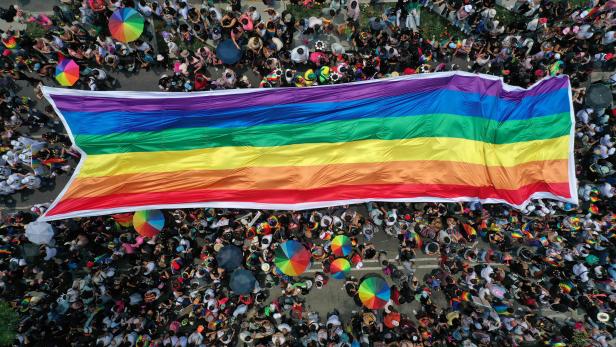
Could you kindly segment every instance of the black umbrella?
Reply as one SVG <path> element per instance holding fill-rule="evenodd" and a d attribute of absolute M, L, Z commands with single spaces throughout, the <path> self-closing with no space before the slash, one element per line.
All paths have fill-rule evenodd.
<path fill-rule="evenodd" d="M 231 275 L 229 286 L 232 291 L 237 294 L 243 295 L 252 292 L 255 286 L 256 279 L 251 271 L 244 269 L 236 269 Z"/>
<path fill-rule="evenodd" d="M 236 63 L 241 59 L 242 54 L 241 50 L 237 48 L 233 41 L 230 39 L 226 39 L 218 44 L 216 48 L 216 56 L 225 64 L 231 65 Z"/>
<path fill-rule="evenodd" d="M 586 97 L 585 102 L 587 106 L 598 109 L 601 108 L 607 108 L 611 104 L 613 97 L 611 91 L 609 87 L 603 84 L 594 84 L 589 87 L 586 93 Z"/>
<path fill-rule="evenodd" d="M 218 266 L 228 271 L 233 270 L 237 268 L 242 265 L 243 259 L 243 255 L 242 250 L 238 247 L 233 245 L 229 245 L 224 247 L 220 250 L 216 256 Z"/>

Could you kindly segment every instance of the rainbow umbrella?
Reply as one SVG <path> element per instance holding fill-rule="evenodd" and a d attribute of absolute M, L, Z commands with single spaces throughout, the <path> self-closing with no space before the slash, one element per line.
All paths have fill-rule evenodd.
<path fill-rule="evenodd" d="M 344 258 L 336 258 L 330 265 L 330 271 L 333 278 L 341 280 L 341 279 L 345 279 L 346 275 L 350 270 L 351 266 L 348 260 Z"/>
<path fill-rule="evenodd" d="M 133 225 L 135 229 L 141 236 L 148 237 L 152 237 L 156 235 L 163 229 L 165 222 L 165 218 L 162 212 L 158 210 L 145 210 L 136 212 L 133 216 Z"/>
<path fill-rule="evenodd" d="M 373 274 L 371 275 L 367 275 L 360 283 L 358 291 L 360 300 L 365 307 L 371 309 L 379 309 L 384 307 L 390 299 L 390 288 L 385 280 L 377 275 Z"/>
<path fill-rule="evenodd" d="M 79 78 L 80 69 L 78 64 L 74 60 L 61 57 L 55 71 L 55 77 L 58 82 L 63 86 L 72 86 L 76 83 Z"/>
<path fill-rule="evenodd" d="M 310 266 L 311 254 L 299 241 L 289 240 L 279 245 L 274 252 L 274 262 L 277 268 L 283 273 L 288 276 L 297 276 L 305 272 L 308 268 Z"/>
<path fill-rule="evenodd" d="M 127 8 L 116 9 L 110 17 L 108 23 L 108 27 L 113 37 L 118 40 L 126 43 L 129 42 L 134 41 L 139 38 L 143 31 L 144 25 L 144 19 L 142 15 L 132 8 L 127 7 Z"/>
<path fill-rule="evenodd" d="M 350 238 L 345 235 L 338 235 L 332 240 L 331 245 L 331 250 L 336 256 L 343 257 L 347 256 L 351 253 L 352 249 L 352 244 Z"/>

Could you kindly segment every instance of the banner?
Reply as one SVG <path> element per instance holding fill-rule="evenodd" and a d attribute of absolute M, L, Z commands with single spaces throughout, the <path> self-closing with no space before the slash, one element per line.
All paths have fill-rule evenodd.
<path fill-rule="evenodd" d="M 44 87 L 44 94 L 62 119 L 74 144 L 83 156 L 69 183 L 42 218 L 46 220 L 124 212 L 156 208 L 211 207 L 278 209 L 304 209 L 371 201 L 478 201 L 523 207 L 532 198 L 550 198 L 578 204 L 573 155 L 574 122 L 569 81 L 566 75 L 545 79 L 526 90 L 504 84 L 498 77 L 458 72 L 447 72 L 306 88 L 240 89 L 193 93 L 126 92 L 96 92 Z"/>

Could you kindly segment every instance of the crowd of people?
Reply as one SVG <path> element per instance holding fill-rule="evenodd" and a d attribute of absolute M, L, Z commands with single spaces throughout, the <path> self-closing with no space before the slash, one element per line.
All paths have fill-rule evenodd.
<path fill-rule="evenodd" d="M 382 12 L 366 19 L 367 6 L 357 0 L 293 1 L 289 8 L 322 9 L 318 15 L 296 18 L 301 11 L 276 11 L 273 0 L 263 1 L 268 8 L 235 0 L 223 4 L 210 2 L 197 5 L 181 0 L 63 0 L 53 7 L 53 14 L 29 13 L 14 5 L 0 9 L 0 20 L 44 29 L 41 35 L 11 29 L 1 32 L 0 113 L 0 195 L 5 206 L 14 206 L 17 196 L 53 189 L 55 176 L 70 174 L 79 158 L 53 110 L 42 100 L 40 85 L 56 85 L 53 74 L 60 55 L 76 60 L 82 71 L 75 88 L 109 91 L 117 87 L 113 75 L 120 71 L 136 79 L 152 70 L 165 72 L 158 81 L 159 90 L 184 92 L 233 88 L 301 87 L 458 69 L 502 76 L 506 83 L 526 87 L 549 75 L 570 75 L 576 117 L 575 152 L 580 201 L 578 206 L 546 200 L 535 201 L 521 212 L 504 205 L 413 203 L 375 203 L 299 212 L 192 209 L 165 212 L 167 223 L 161 233 L 151 239 L 140 235 L 117 215 L 55 221 L 53 242 L 39 245 L 30 243 L 23 230 L 49 205 L 44 201 L 17 212 L 2 212 L 0 247 L 0 296 L 20 314 L 15 344 L 27 346 L 381 346 L 610 346 L 616 338 L 616 215 L 614 154 L 615 114 L 609 105 L 589 106 L 585 94 L 593 72 L 615 71 L 615 1 L 598 0 L 575 6 L 572 1 L 520 0 L 510 9 L 513 20 L 503 20 L 493 0 L 403 0 L 378 5 Z M 363 308 L 357 294 L 366 262 L 375 260 L 391 286 L 391 300 L 382 310 Z M 314 272 L 291 278 L 278 271 L 272 255 L 279 244 L 288 240 L 298 240 L 311 251 Z M 216 255 L 227 244 L 242 248 L 242 266 L 257 275 L 257 284 L 250 294 L 238 295 L 229 289 L 229 273 L 218 264 Z M 113 9 L 132 6 L 147 19 L 141 39 L 127 44 L 111 38 L 106 22 Z M 333 301 L 330 312 L 318 312 L 306 303 L 306 294 L 339 285 L 358 305 L 352 312 L 338 311 Z M 343 234 L 352 238 L 353 250 L 347 257 L 354 268 L 343 282 L 330 277 L 331 238 Z M 450 23 L 450 32 L 428 37 L 421 26 L 421 12 L 431 11 Z M 226 64 L 216 52 L 217 44 L 230 39 L 242 55 L 236 63 Z M 420 276 L 415 258 L 434 257 L 439 268 Z M 375 238 L 398 244 L 398 253 L 385 252 Z M 616 84 L 614 73 L 604 83 Z"/>

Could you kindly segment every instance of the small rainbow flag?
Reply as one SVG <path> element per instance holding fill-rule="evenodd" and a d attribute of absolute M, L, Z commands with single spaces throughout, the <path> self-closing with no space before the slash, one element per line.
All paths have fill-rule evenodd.
<path fill-rule="evenodd" d="M 559 286 L 563 292 L 568 294 L 569 293 L 571 292 L 574 286 L 574 285 L 570 280 L 566 280 L 559 283 Z"/>
<path fill-rule="evenodd" d="M 6 48 L 9 49 L 13 49 L 17 47 L 17 42 L 15 37 L 11 36 L 8 40 L 4 41 L 4 40 L 2 41 Z"/>
<path fill-rule="evenodd" d="M 123 214 L 118 214 L 112 215 L 112 217 L 115 221 L 118 224 L 122 227 L 127 228 L 131 226 L 132 226 L 133 222 L 132 223 L 133 217 L 133 213 L 121 213 Z"/>
<path fill-rule="evenodd" d="M 415 240 L 417 250 L 418 249 L 422 249 L 423 245 L 423 242 L 420 236 L 417 232 L 413 231 L 409 231 L 408 236 L 409 239 L 411 239 Z"/>
<path fill-rule="evenodd" d="M 471 294 L 467 291 L 465 291 L 460 294 L 460 299 L 467 302 L 471 300 Z"/>
<path fill-rule="evenodd" d="M 552 258 L 545 258 L 544 261 L 548 264 L 553 267 L 559 267 L 560 265 L 557 261 Z"/>
<path fill-rule="evenodd" d="M 521 232 L 527 237 L 532 239 L 533 237 L 534 239 L 532 222 L 527 222 L 522 225 Z"/>
<path fill-rule="evenodd" d="M 503 304 L 497 304 L 493 306 L 494 311 L 500 315 L 510 315 L 512 314 L 508 311 L 509 307 L 507 305 Z"/>
<path fill-rule="evenodd" d="M 520 239 L 524 238 L 524 235 L 519 231 L 515 230 L 511 232 L 511 237 L 515 239 Z"/>
<path fill-rule="evenodd" d="M 593 204 L 591 204 L 588 210 L 589 210 L 589 212 L 595 215 L 599 215 L 600 213 L 600 211 L 597 205 Z"/>
<path fill-rule="evenodd" d="M 463 227 L 466 233 L 469 238 L 475 237 L 477 236 L 477 232 L 476 229 L 469 224 L 464 222 Z"/>

